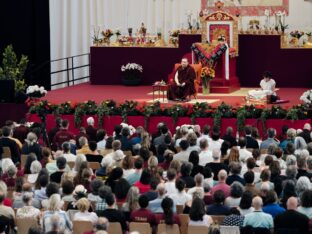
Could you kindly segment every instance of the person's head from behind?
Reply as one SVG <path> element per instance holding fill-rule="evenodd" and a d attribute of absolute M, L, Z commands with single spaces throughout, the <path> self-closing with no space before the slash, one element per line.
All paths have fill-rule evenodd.
<path fill-rule="evenodd" d="M 245 148 L 246 146 L 246 142 L 247 144 L 246 139 L 245 137 L 239 137 L 238 144 L 239 147 L 241 148 Z"/>
<path fill-rule="evenodd" d="M 66 168 L 66 164 L 67 162 L 65 158 L 63 157 L 58 157 L 56 161 L 57 168 L 60 170 L 64 170 Z"/>
<path fill-rule="evenodd" d="M 287 210 L 297 210 L 298 203 L 298 199 L 295 197 L 289 197 L 287 201 Z"/>
<path fill-rule="evenodd" d="M 177 179 L 175 183 L 175 185 L 177 189 L 180 193 L 184 191 L 186 185 L 184 181 L 181 179 Z"/>
<path fill-rule="evenodd" d="M 148 197 L 144 195 L 141 195 L 139 198 L 139 204 L 140 208 L 145 209 L 148 207 L 149 203 Z"/>
<path fill-rule="evenodd" d="M 62 145 L 62 149 L 64 153 L 70 153 L 70 151 L 71 147 L 69 142 L 64 142 Z"/>
<path fill-rule="evenodd" d="M 139 158 L 135 160 L 134 165 L 135 169 L 137 170 L 141 170 L 143 166 L 143 160 L 140 158 Z"/>
<path fill-rule="evenodd" d="M 202 187 L 203 186 L 203 182 L 204 178 L 202 174 L 198 173 L 199 174 L 196 174 L 194 178 L 196 186 L 198 187 Z"/>
<path fill-rule="evenodd" d="M 88 199 L 86 198 L 80 198 L 76 203 L 76 205 L 79 211 L 83 213 L 88 211 L 90 207 L 90 203 Z"/>
<path fill-rule="evenodd" d="M 22 196 L 23 203 L 27 206 L 31 206 L 33 198 L 33 193 L 31 192 L 24 192 Z"/>
<path fill-rule="evenodd" d="M 114 207 L 115 205 L 115 197 L 113 193 L 108 193 L 106 196 L 105 200 L 108 206 L 110 207 Z"/>
<path fill-rule="evenodd" d="M 143 169 L 140 179 L 140 182 L 145 185 L 151 184 L 150 183 L 152 176 L 152 175 L 149 169 L 145 168 L 146 169 Z"/>
<path fill-rule="evenodd" d="M 171 168 L 167 171 L 167 177 L 169 181 L 171 181 L 175 180 L 176 176 L 176 170 L 175 170 Z"/>
<path fill-rule="evenodd" d="M 6 126 L 5 125 L 2 129 L 2 133 L 3 137 L 9 137 L 13 135 L 12 129 L 10 127 Z"/>
<path fill-rule="evenodd" d="M 256 211 L 258 211 L 262 209 L 263 203 L 262 198 L 259 196 L 255 196 L 257 197 L 254 197 L 252 201 L 252 205 Z"/>
<path fill-rule="evenodd" d="M 205 150 L 208 149 L 209 144 L 208 146 L 208 140 L 206 138 L 202 138 L 199 143 L 200 147 L 201 150 Z"/>
<path fill-rule="evenodd" d="M 99 188 L 103 185 L 104 185 L 103 181 L 99 179 L 95 179 L 91 181 L 91 188 L 92 194 L 97 196 L 99 191 Z"/>
<path fill-rule="evenodd" d="M 101 199 L 105 199 L 107 194 L 108 194 L 112 192 L 111 187 L 110 187 L 106 185 L 103 185 L 99 188 L 98 193 Z"/>
<path fill-rule="evenodd" d="M 62 187 L 62 191 L 63 195 L 71 195 L 74 190 L 74 185 L 72 181 L 70 180 L 65 180 L 64 182 L 63 180 L 61 187 Z"/>
<path fill-rule="evenodd" d="M 219 171 L 218 174 L 218 181 L 221 182 L 225 182 L 227 178 L 227 172 L 223 169 Z"/>
<path fill-rule="evenodd" d="M 268 192 L 265 199 L 266 204 L 275 204 L 278 200 L 278 198 L 276 192 L 272 190 L 268 191 Z"/>
<path fill-rule="evenodd" d="M 242 196 L 244 189 L 244 188 L 240 182 L 235 181 L 235 182 L 232 183 L 230 187 L 230 196 L 234 198 L 240 198 Z"/>
<path fill-rule="evenodd" d="M 252 127 L 250 125 L 246 125 L 244 128 L 245 135 L 251 135 L 252 131 Z"/>
<path fill-rule="evenodd" d="M 17 171 L 17 169 L 15 165 L 12 165 L 8 167 L 7 174 L 9 178 L 15 178 Z"/>
<path fill-rule="evenodd" d="M 268 136 L 268 138 L 274 138 L 276 134 L 276 130 L 273 128 L 269 128 L 267 132 Z"/>
<path fill-rule="evenodd" d="M 198 151 L 192 151 L 189 156 L 189 162 L 193 164 L 193 166 L 195 166 L 199 164 L 199 155 Z"/>
<path fill-rule="evenodd" d="M 253 171 L 247 171 L 244 175 L 244 179 L 247 185 L 248 184 L 253 184 L 254 182 L 254 180 L 255 176 Z"/>
<path fill-rule="evenodd" d="M 65 119 L 63 121 L 62 119 L 61 127 L 64 129 L 68 129 L 69 125 L 69 121 Z"/>
<path fill-rule="evenodd" d="M 213 149 L 212 152 L 212 157 L 215 162 L 216 162 L 220 161 L 221 153 L 219 149 Z"/>
<path fill-rule="evenodd" d="M 252 206 L 252 202 L 253 196 L 252 192 L 247 190 L 248 191 L 244 191 L 241 198 L 240 203 L 239 205 L 240 209 L 248 209 Z"/>
<path fill-rule="evenodd" d="M 264 169 L 260 174 L 260 178 L 262 182 L 265 182 L 270 180 L 271 174 L 271 173 L 269 169 Z"/>
<path fill-rule="evenodd" d="M 139 153 L 139 155 L 145 162 L 148 161 L 148 160 L 150 156 L 150 152 L 148 148 L 146 147 L 141 147 Z"/>
<path fill-rule="evenodd" d="M 205 205 L 203 200 L 199 198 L 194 198 L 192 202 L 192 205 L 189 213 L 190 219 L 190 220 L 195 221 L 202 221 L 204 216 L 206 212 L 205 211 Z"/>
<path fill-rule="evenodd" d="M 186 151 L 187 150 L 189 146 L 189 142 L 186 140 L 181 140 L 180 144 L 179 144 L 182 150 L 182 151 Z"/>
<path fill-rule="evenodd" d="M 54 182 L 51 182 L 47 185 L 46 190 L 46 194 L 48 198 L 52 196 L 54 194 L 59 194 L 59 186 L 58 184 Z"/>
<path fill-rule="evenodd" d="M 239 175 L 241 173 L 242 167 L 240 163 L 238 162 L 231 162 L 229 166 L 230 170 L 230 172 L 234 175 Z"/>
<path fill-rule="evenodd" d="M 109 136 L 106 140 L 105 149 L 113 149 L 112 144 L 114 140 L 114 138 L 110 136 L 110 138 Z"/>
<path fill-rule="evenodd" d="M 50 211 L 59 211 L 63 205 L 63 201 L 61 199 L 60 194 L 54 194 L 49 198 L 48 209 Z"/>
<path fill-rule="evenodd" d="M 90 141 L 88 145 L 90 150 L 90 151 L 95 152 L 96 152 L 97 148 L 97 143 L 94 141 Z"/>
<path fill-rule="evenodd" d="M 312 190 L 307 190 L 302 193 L 300 201 L 301 201 L 301 206 L 305 208 L 311 208 L 312 206 Z"/>
<path fill-rule="evenodd" d="M 106 136 L 107 133 L 106 132 L 104 129 L 98 129 L 96 135 L 96 139 L 98 142 L 104 140 Z"/>
<path fill-rule="evenodd" d="M 120 150 L 121 148 L 121 142 L 118 140 L 114 140 L 112 144 L 112 147 L 114 151 Z"/>
<path fill-rule="evenodd" d="M 48 184 L 49 182 L 49 176 L 47 175 L 41 175 L 39 178 L 39 184 L 41 188 L 45 188 Z"/>
<path fill-rule="evenodd" d="M 190 176 L 192 169 L 193 165 L 190 163 L 183 163 L 181 167 L 181 173 L 182 177 L 185 177 Z"/>
<path fill-rule="evenodd" d="M 216 191 L 215 191 L 213 195 L 213 199 L 214 203 L 219 204 L 223 204 L 225 200 L 225 195 L 223 191 L 222 190 L 218 190 Z"/>

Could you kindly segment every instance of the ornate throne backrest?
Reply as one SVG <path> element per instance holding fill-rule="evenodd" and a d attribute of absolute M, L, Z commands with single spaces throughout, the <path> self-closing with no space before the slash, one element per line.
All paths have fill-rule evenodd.
<path fill-rule="evenodd" d="M 226 37 L 225 38 L 225 39 L 230 47 L 235 49 L 238 53 L 238 23 L 236 18 L 229 14 L 225 12 L 221 11 L 217 11 L 215 12 L 205 16 L 201 17 L 202 29 L 202 38 L 203 42 L 209 41 L 207 42 L 213 43 L 217 41 L 220 36 Z"/>

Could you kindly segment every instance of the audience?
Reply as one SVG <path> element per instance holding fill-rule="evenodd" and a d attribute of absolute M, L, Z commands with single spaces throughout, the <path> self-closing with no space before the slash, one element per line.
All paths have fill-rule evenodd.
<path fill-rule="evenodd" d="M 0 204 L 1 223 L 14 227 L 14 218 L 39 218 L 43 232 L 58 233 L 71 232 L 73 220 L 91 221 L 95 228 L 89 233 L 95 233 L 95 230 L 105 231 L 110 222 L 119 222 L 125 234 L 128 230 L 128 222 L 148 222 L 156 232 L 156 224 L 181 225 L 181 221 L 175 210 L 183 209 L 184 213 L 189 215 L 189 225 L 214 227 L 211 215 L 226 215 L 222 225 L 230 226 L 272 229 L 279 233 L 286 229 L 291 232 L 308 233 L 308 221 L 312 218 L 312 189 L 311 185 L 312 171 L 312 157 L 311 126 L 307 123 L 301 132 L 283 125 L 284 134 L 279 136 L 280 142 L 276 139 L 276 129 L 268 128 L 267 137 L 260 139 L 258 128 L 248 126 L 244 128 L 245 135 L 238 138 L 237 143 L 232 127 L 227 126 L 225 135 L 220 139 L 221 130 L 217 127 L 204 126 L 202 133 L 199 126 L 185 125 L 177 129 L 176 133 L 171 133 L 167 125 L 162 122 L 159 126 L 159 132 L 152 137 L 141 127 L 134 128 L 125 124 L 117 125 L 113 136 L 109 136 L 104 129 L 95 129 L 94 120 L 91 116 L 87 121 L 87 130 L 75 136 L 68 130 L 69 124 L 67 120 L 58 119 L 56 126 L 49 132 L 52 148 L 45 148 L 38 136 L 41 127 L 29 128 L 24 125 L 15 129 L 11 121 L 3 128 L 0 140 L 0 152 L 3 146 L 10 147 L 12 159 L 1 159 Z M 91 160 L 100 162 L 101 168 L 95 171 L 88 167 Z M 25 165 L 21 165 L 20 152 L 27 155 Z M 66 210 L 75 210 L 75 215 L 67 216 Z M 41 230 L 30 229 L 31 234 Z M 71 164 L 72 171 L 67 163 Z M 18 140 L 11 137 L 15 135 Z M 24 142 L 22 147 L 19 142 Z"/>

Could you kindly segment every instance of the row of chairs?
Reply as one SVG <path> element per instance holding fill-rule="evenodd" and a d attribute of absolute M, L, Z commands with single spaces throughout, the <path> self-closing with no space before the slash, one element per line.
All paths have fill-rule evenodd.
<path fill-rule="evenodd" d="M 185 214 L 179 214 L 181 226 L 176 225 L 171 225 L 159 224 L 157 230 L 157 234 L 189 234 L 193 233 L 200 234 L 208 234 L 208 227 L 202 226 L 188 226 L 189 219 L 189 215 Z M 19 234 L 27 234 L 30 227 L 39 225 L 37 219 L 25 218 L 17 218 L 16 223 L 17 229 Z M 84 232 L 92 230 L 93 226 L 91 222 L 87 221 L 73 221 L 73 233 L 78 234 L 83 234 Z M 140 233 L 151 234 L 152 230 L 149 223 L 144 223 L 130 222 L 129 227 L 130 232 L 136 231 Z M 117 234 L 122 234 L 122 229 L 120 223 L 109 223 L 108 233 Z M 211 216 L 215 224 L 221 224 L 225 216 Z"/>

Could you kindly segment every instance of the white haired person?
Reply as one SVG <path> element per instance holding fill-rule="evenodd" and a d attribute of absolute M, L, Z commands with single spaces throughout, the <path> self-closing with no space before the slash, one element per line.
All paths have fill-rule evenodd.
<path fill-rule="evenodd" d="M 95 121 L 93 117 L 89 117 L 88 119 L 87 117 L 87 124 L 88 126 L 86 128 L 86 133 L 88 136 L 90 141 L 96 141 L 97 139 L 97 129 L 93 126 L 95 125 Z"/>
<path fill-rule="evenodd" d="M 31 153 L 34 153 L 39 161 L 42 159 L 42 151 L 41 147 L 38 143 L 38 138 L 36 134 L 32 132 L 29 132 L 27 135 L 27 139 L 26 137 L 25 142 L 23 145 L 21 150 L 21 154 L 27 155 Z"/>
<path fill-rule="evenodd" d="M 311 142 L 312 142 L 311 126 L 311 124 L 307 123 L 305 125 L 304 123 L 303 131 L 299 134 L 297 135 L 303 138 L 307 144 Z"/>
<path fill-rule="evenodd" d="M 31 184 L 35 184 L 35 181 L 36 183 L 40 170 L 41 172 L 42 167 L 41 163 L 37 160 L 36 160 L 32 162 L 30 168 L 31 174 L 28 174 L 27 178 L 27 182 L 29 182 Z"/>
<path fill-rule="evenodd" d="M 276 92 L 275 93 L 276 83 L 274 79 L 272 79 L 272 73 L 269 71 L 265 71 L 263 74 L 263 78 L 260 83 L 260 89 L 256 90 L 249 90 L 247 98 L 250 99 L 258 100 L 261 99 L 268 98 L 269 103 L 275 102 L 278 98 Z"/>
<path fill-rule="evenodd" d="M 35 218 L 39 216 L 40 214 L 40 210 L 32 206 L 33 200 L 33 193 L 31 192 L 25 192 L 24 194 L 23 192 L 22 198 L 24 205 L 23 207 L 17 209 L 16 216 L 18 218 Z"/>
<path fill-rule="evenodd" d="M 65 211 L 61 210 L 62 205 L 63 207 L 63 202 L 59 194 L 54 194 L 49 198 L 49 202 L 48 209 L 43 214 L 42 220 L 43 232 L 48 233 L 46 232 L 54 231 L 56 224 L 60 232 L 70 232 L 72 229 L 72 223 L 69 218 L 69 217 Z M 55 220 L 56 218 L 57 216 L 57 220 Z"/>

